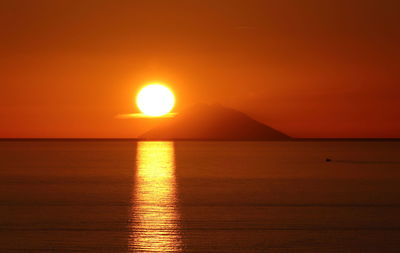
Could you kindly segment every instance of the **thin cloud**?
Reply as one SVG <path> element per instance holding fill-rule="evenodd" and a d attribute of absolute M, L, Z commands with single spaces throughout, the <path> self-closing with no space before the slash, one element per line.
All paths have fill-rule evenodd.
<path fill-rule="evenodd" d="M 257 27 L 249 25 L 238 25 L 240 26 L 236 26 L 235 29 L 240 30 L 256 30 L 257 28 Z"/>
<path fill-rule="evenodd" d="M 130 114 L 119 114 L 115 116 L 115 118 L 120 119 L 124 119 L 145 118 L 149 119 L 150 118 L 171 118 L 175 117 L 177 113 L 168 113 L 164 115 L 160 116 L 152 116 L 146 115 L 142 113 L 134 113 Z"/>

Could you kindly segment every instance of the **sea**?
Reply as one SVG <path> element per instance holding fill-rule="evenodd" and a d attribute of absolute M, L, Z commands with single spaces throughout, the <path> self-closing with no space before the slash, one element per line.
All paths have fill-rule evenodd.
<path fill-rule="evenodd" d="M 264 252 L 345 253 L 400 252 L 400 142 L 376 141 L 298 141 L 276 142 L 238 142 L 186 141 L 168 142 L 120 140 L 4 140 L 0 142 L 0 252 L 196 252 L 201 253 Z"/>

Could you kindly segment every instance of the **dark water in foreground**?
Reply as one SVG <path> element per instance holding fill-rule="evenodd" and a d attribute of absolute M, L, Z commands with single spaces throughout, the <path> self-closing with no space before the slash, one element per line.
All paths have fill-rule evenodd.
<path fill-rule="evenodd" d="M 0 252 L 309 252 L 400 252 L 400 142 L 390 142 L 165 142 L 93 141 L 39 142 L 0 142 Z M 325 162 L 326 157 L 332 158 L 334 162 Z"/>

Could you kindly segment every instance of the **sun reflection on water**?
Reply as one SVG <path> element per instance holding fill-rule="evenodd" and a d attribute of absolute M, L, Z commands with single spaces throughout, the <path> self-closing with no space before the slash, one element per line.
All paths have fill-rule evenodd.
<path fill-rule="evenodd" d="M 181 241 L 179 227 L 179 215 L 177 209 L 175 173 L 174 147 L 172 142 L 138 142 L 137 155 L 137 160 L 131 218 L 131 231 L 129 247 L 131 252 L 181 252 Z"/>

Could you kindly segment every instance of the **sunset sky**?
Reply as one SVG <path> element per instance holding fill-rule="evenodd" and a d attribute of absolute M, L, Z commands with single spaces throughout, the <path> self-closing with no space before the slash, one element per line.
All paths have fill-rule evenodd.
<path fill-rule="evenodd" d="M 0 138 L 51 137 L 90 137 L 107 138 L 134 137 L 164 119 L 121 119 L 115 115 L 138 112 L 134 99 L 137 92 L 144 84 L 156 82 L 168 84 L 175 91 L 177 104 L 175 112 L 197 102 L 215 102 L 244 112 L 254 118 L 294 137 L 400 137 L 400 2 L 385 0 L 378 1 L 360 0 L 279 0 L 275 1 L 259 0 L 143 0 L 139 1 L 119 0 L 68 0 L 5 0 L 0 2 Z"/>

